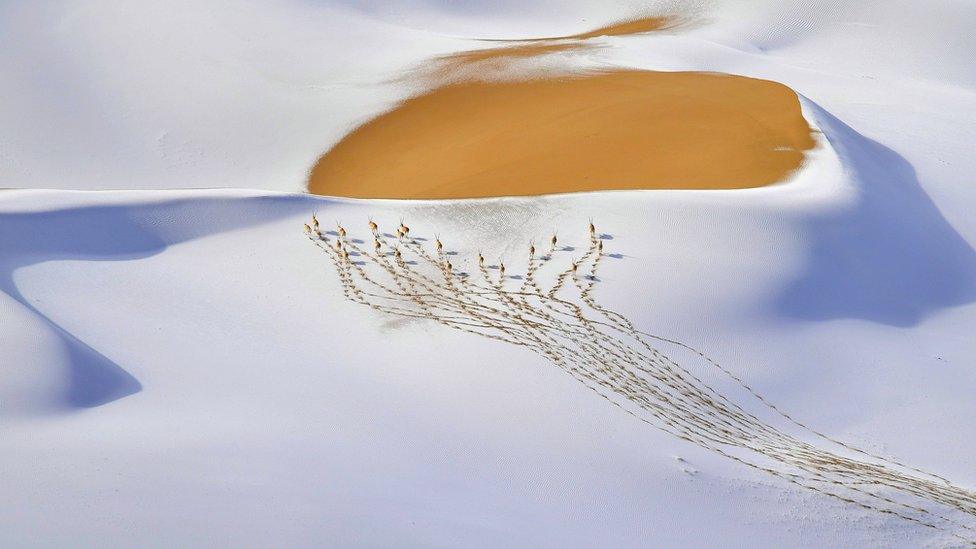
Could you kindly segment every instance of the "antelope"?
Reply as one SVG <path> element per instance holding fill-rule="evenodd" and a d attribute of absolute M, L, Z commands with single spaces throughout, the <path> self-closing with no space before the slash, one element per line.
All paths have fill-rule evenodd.
<path fill-rule="evenodd" d="M 484 259 L 483 255 L 479 252 L 478 257 L 478 262 L 479 266 L 484 266 Z"/>
<path fill-rule="evenodd" d="M 601 240 L 599 241 L 598 242 L 598 251 L 602 253 L 603 249 L 603 241 Z"/>
<path fill-rule="evenodd" d="M 378 232 L 378 225 L 374 222 L 372 218 L 369 218 L 368 224 L 371 231 L 374 235 L 375 236 Z"/>
<path fill-rule="evenodd" d="M 306 223 L 305 225 L 304 223 L 304 232 L 307 234 L 311 234 L 312 230 L 310 226 Z"/>
<path fill-rule="evenodd" d="M 319 229 L 319 222 L 316 216 L 313 212 L 312 217 L 312 226 L 317 232 Z"/>
<path fill-rule="evenodd" d="M 446 270 L 449 274 L 452 270 L 452 265 L 450 261 L 447 261 L 446 264 Z"/>
<path fill-rule="evenodd" d="M 499 266 L 500 275 L 503 277 L 505 272 L 505 267 L 503 262 L 501 262 L 500 261 Z"/>
<path fill-rule="evenodd" d="M 400 248 L 395 248 L 394 253 L 395 256 L 398 260 L 401 259 L 401 253 L 399 249 Z"/>
<path fill-rule="evenodd" d="M 529 251 L 530 257 L 534 257 L 535 253 L 535 248 L 534 243 L 530 245 Z"/>
<path fill-rule="evenodd" d="M 381 243 L 378 239 L 374 239 L 374 248 L 377 254 L 379 251 L 381 247 Z"/>
<path fill-rule="evenodd" d="M 402 239 L 403 238 L 405 234 L 402 227 L 399 227 L 397 230 L 397 237 L 398 239 Z"/>
<path fill-rule="evenodd" d="M 440 252 L 442 251 L 443 246 L 440 240 L 439 241 L 439 237 L 436 237 L 435 242 L 437 251 Z"/>
<path fill-rule="evenodd" d="M 346 236 L 346 231 L 337 221 L 338 233 L 341 238 L 343 238 Z"/>
<path fill-rule="evenodd" d="M 557 244 L 557 237 L 555 233 L 554 233 L 551 239 L 551 246 L 554 250 Z"/>
<path fill-rule="evenodd" d="M 349 253 L 347 249 L 343 249 L 342 252 L 343 259 L 347 261 L 349 260 Z"/>
<path fill-rule="evenodd" d="M 410 230 L 408 226 L 405 225 L 402 219 L 401 220 L 400 229 L 402 229 L 403 235 L 407 236 Z"/>
<path fill-rule="evenodd" d="M 594 237 L 596 233 L 596 229 L 591 217 L 589 224 L 589 229 L 591 237 Z"/>
<path fill-rule="evenodd" d="M 575 275 L 577 271 L 578 265 L 577 261 L 574 259 L 571 265 L 571 270 L 574 274 Z"/>

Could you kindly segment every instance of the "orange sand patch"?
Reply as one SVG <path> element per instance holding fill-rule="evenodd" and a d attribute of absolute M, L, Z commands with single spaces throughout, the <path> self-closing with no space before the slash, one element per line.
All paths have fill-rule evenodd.
<path fill-rule="evenodd" d="M 604 36 L 618 36 L 635 34 L 667 29 L 672 28 L 679 23 L 676 19 L 668 17 L 650 17 L 618 22 L 586 32 L 572 35 L 548 38 L 530 39 L 534 40 L 581 39 L 586 39 Z"/>
<path fill-rule="evenodd" d="M 582 41 L 563 41 L 561 42 L 531 42 L 494 48 L 464 51 L 436 58 L 424 70 L 417 73 L 426 80 L 430 87 L 438 87 L 449 83 L 466 80 L 501 80 L 525 79 L 525 75 L 537 71 L 538 66 L 531 63 L 520 65 L 521 60 L 536 59 L 549 55 L 567 52 L 577 52 L 596 49 L 598 45 Z M 520 75 L 517 67 L 521 66 L 522 70 Z"/>
<path fill-rule="evenodd" d="M 798 168 L 814 142 L 795 93 L 783 84 L 746 77 L 694 72 L 658 72 L 632 70 L 572 76 L 552 79 L 495 82 L 475 81 L 447 85 L 411 99 L 356 129 L 320 158 L 310 175 L 309 189 L 312 193 L 346 197 L 434 199 L 530 195 L 586 191 L 636 189 L 727 189 L 757 187 L 781 181 Z"/>
<path fill-rule="evenodd" d="M 438 58 L 441 60 L 454 61 L 462 63 L 476 63 L 501 58 L 526 58 L 579 49 L 589 47 L 579 43 L 567 42 L 560 43 L 535 43 L 527 45 L 514 46 L 465 51 Z"/>
<path fill-rule="evenodd" d="M 493 42 L 511 42 L 518 45 L 467 51 L 442 57 L 438 60 L 456 64 L 469 64 L 504 59 L 524 58 L 594 47 L 581 41 L 602 36 L 618 36 L 643 33 L 672 28 L 679 24 L 677 19 L 669 17 L 650 17 L 614 23 L 594 30 L 573 35 L 554 37 L 508 40 L 489 40 Z"/>

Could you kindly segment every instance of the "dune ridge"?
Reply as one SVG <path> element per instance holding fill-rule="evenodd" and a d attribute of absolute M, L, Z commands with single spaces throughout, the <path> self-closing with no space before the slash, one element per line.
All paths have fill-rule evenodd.
<path fill-rule="evenodd" d="M 614 22 L 592 30 L 570 35 L 542 38 L 535 38 L 519 40 L 529 42 L 553 40 L 583 40 L 605 36 L 623 36 L 670 29 L 681 25 L 681 20 L 673 16 L 654 16 L 629 19 Z"/>

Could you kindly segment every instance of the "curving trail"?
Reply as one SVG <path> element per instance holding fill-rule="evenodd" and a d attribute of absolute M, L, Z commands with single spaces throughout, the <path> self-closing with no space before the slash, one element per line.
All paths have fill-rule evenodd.
<path fill-rule="evenodd" d="M 373 228 L 373 246 L 359 245 L 340 228 L 338 233 L 321 233 L 317 221 L 306 227 L 306 235 L 326 252 L 338 275 L 346 298 L 382 313 L 431 320 L 444 326 L 534 350 L 622 410 L 665 432 L 790 483 L 863 508 L 898 517 L 932 529 L 947 532 L 962 542 L 976 546 L 976 494 L 939 476 L 861 450 L 816 431 L 782 411 L 728 370 L 698 350 L 681 342 L 639 331 L 627 318 L 601 305 L 593 296 L 601 261 L 606 254 L 591 225 L 589 250 L 546 283 L 540 282 L 540 269 L 554 262 L 555 242 L 545 254 L 530 250 L 524 276 L 505 275 L 504 265 L 487 265 L 479 253 L 475 273 L 457 271 L 437 240 L 436 251 L 430 251 L 401 228 L 397 238 L 386 237 Z M 652 343 L 663 342 L 689 350 L 721 374 L 736 382 L 783 424 L 779 427 L 754 415 L 719 392 Z"/>

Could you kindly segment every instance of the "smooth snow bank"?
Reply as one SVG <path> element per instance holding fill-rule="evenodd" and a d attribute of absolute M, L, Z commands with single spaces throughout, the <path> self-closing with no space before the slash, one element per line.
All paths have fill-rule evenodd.
<path fill-rule="evenodd" d="M 8 297 L 21 304 L 23 309 L 13 307 L 16 314 L 33 313 L 27 323 L 46 338 L 58 342 L 53 348 L 62 351 L 64 368 L 40 367 L 29 374 L 29 367 L 19 372 L 24 378 L 3 386 L 0 393 L 5 413 L 92 407 L 107 403 L 139 391 L 142 387 L 139 381 L 110 359 L 67 331 L 20 292 L 15 276 L 17 270 L 52 261 L 131 261 L 160 254 L 173 245 L 215 233 L 229 231 L 244 225 L 251 226 L 285 215 L 275 202 L 255 196 L 253 208 L 248 208 L 245 200 L 231 203 L 214 199 L 181 197 L 138 207 L 124 201 L 91 202 L 82 199 L 82 205 L 63 205 L 55 209 L 49 209 L 51 193 L 28 193 L 30 203 L 45 204 L 40 211 L 34 209 L 5 211 L 1 222 L 4 253 L 0 259 L 0 287 Z M 38 387 L 47 388 L 42 395 L 35 394 Z M 42 363 L 52 363 L 42 352 Z"/>

